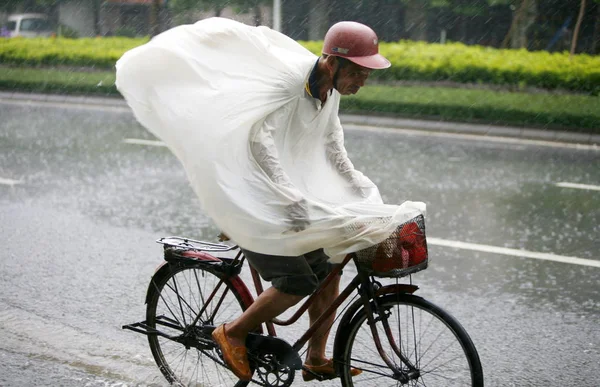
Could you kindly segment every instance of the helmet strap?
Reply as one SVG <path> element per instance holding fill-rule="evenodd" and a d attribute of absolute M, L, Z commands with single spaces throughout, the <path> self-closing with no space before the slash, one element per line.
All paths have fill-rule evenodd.
<path fill-rule="evenodd" d="M 334 74 L 333 79 L 333 85 L 336 90 L 337 90 L 337 83 L 340 69 L 346 66 L 348 62 L 348 60 L 342 57 L 337 56 L 336 58 L 338 62 L 338 66 Z"/>

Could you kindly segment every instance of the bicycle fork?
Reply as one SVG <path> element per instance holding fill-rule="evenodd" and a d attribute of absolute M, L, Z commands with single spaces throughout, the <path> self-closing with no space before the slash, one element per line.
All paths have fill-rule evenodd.
<path fill-rule="evenodd" d="M 370 329 L 378 352 L 385 363 L 394 373 L 395 378 L 403 384 L 420 377 L 420 372 L 402 352 L 395 339 L 392 332 L 389 321 L 389 312 L 378 303 L 376 291 L 380 284 L 371 279 L 367 274 L 358 273 L 361 280 L 361 290 L 360 292 Z M 388 357 L 383 348 L 381 338 L 377 326 L 379 321 L 383 327 L 383 330 L 389 344 L 393 351 L 400 360 L 407 367 L 406 371 L 401 369 Z"/>

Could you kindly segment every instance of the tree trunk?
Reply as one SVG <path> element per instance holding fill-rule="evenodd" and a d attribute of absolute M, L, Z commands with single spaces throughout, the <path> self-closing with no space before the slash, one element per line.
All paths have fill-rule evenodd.
<path fill-rule="evenodd" d="M 599 49 L 598 45 L 600 38 L 600 3 L 596 4 L 597 17 L 595 18 L 594 29 L 592 39 L 592 43 L 590 51 L 590 54 L 594 55 L 599 53 Z"/>
<path fill-rule="evenodd" d="M 427 41 L 427 2 L 420 0 L 409 0 L 406 4 L 406 9 L 404 21 L 404 29 L 410 39 L 417 41 Z"/>
<path fill-rule="evenodd" d="M 160 0 L 152 0 L 152 3 L 150 13 L 150 36 L 155 36 L 159 34 L 160 32 L 159 15 L 161 6 L 160 2 L 162 1 Z"/>
<path fill-rule="evenodd" d="M 258 26 L 262 25 L 262 14 L 260 5 L 256 4 L 254 8 L 254 13 L 255 25 Z"/>
<path fill-rule="evenodd" d="M 44 6 L 45 10 L 43 11 L 48 15 L 50 19 L 53 24 L 58 25 L 60 22 L 60 4 L 57 2 Z"/>
<path fill-rule="evenodd" d="M 579 31 L 581 26 L 582 20 L 585 12 L 586 0 L 581 0 L 581 3 L 578 17 L 574 30 L 573 35 L 570 52 L 570 53 L 571 58 L 574 54 L 576 49 Z"/>
<path fill-rule="evenodd" d="M 501 45 L 501 48 L 507 48 L 509 43 L 511 48 L 527 48 L 527 33 L 530 26 L 534 24 L 537 18 L 538 13 L 537 8 L 537 0 L 522 0 L 519 8 L 515 11 L 511 25 L 508 32 Z"/>
<path fill-rule="evenodd" d="M 465 44 L 468 44 L 468 29 L 467 24 L 468 20 L 468 16 L 464 15 L 460 15 L 460 37 L 459 41 Z"/>
<path fill-rule="evenodd" d="M 100 36 L 102 32 L 101 33 L 100 18 L 100 0 L 93 0 L 92 8 L 94 24 L 94 32 L 95 36 Z"/>
<path fill-rule="evenodd" d="M 315 0 L 311 0 L 310 3 L 308 18 L 308 40 L 322 40 L 329 26 L 328 27 L 329 22 L 328 18 L 329 12 L 329 1 Z"/>

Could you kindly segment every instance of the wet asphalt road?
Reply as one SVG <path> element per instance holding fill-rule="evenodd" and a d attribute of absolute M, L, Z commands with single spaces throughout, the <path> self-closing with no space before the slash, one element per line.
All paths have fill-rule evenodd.
<path fill-rule="evenodd" d="M 152 360 L 145 338 L 120 329 L 121 325 L 143 319 L 145 312 L 143 301 L 148 281 L 162 258 L 160 246 L 153 242 L 161 236 L 180 235 L 213 241 L 218 232 L 202 212 L 178 162 L 166 148 L 126 143 L 125 138 L 153 139 L 126 110 L 117 108 L 64 107 L 36 104 L 1 103 L 0 108 L 0 178 L 19 182 L 0 185 L 0 229 L 4 244 L 0 257 L 0 386 L 161 386 L 166 384 Z M 600 150 L 578 149 L 407 134 L 349 129 L 346 134 L 346 146 L 355 165 L 377 183 L 387 203 L 418 199 L 428 204 L 428 237 L 582 258 L 596 262 L 600 260 L 600 191 L 558 187 L 558 181 L 600 186 Z M 465 326 L 479 350 L 488 386 L 599 386 L 600 370 L 600 268 L 433 245 L 430 245 L 430 269 L 412 276 L 420 295 L 445 308 Z M 301 326 L 282 331 L 283 337 L 292 338 Z"/>

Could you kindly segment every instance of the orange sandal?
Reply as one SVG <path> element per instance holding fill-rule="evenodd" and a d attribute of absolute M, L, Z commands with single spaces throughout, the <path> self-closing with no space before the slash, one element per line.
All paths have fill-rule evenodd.
<path fill-rule="evenodd" d="M 232 346 L 227 337 L 225 330 L 225 323 L 215 329 L 212 333 L 212 337 L 220 348 L 224 360 L 234 374 L 241 380 L 246 381 L 250 381 L 252 377 L 252 372 L 250 371 L 247 354 L 247 348 L 244 346 Z"/>
<path fill-rule="evenodd" d="M 311 381 L 317 379 L 317 376 L 313 374 L 317 374 L 324 378 L 323 380 L 328 380 L 333 379 L 339 377 L 335 372 L 333 363 L 333 359 L 328 359 L 324 364 L 316 366 L 314 365 L 304 364 L 303 366 L 313 372 L 312 373 L 305 370 L 302 371 L 302 376 L 304 381 Z M 352 377 L 356 376 L 362 373 L 362 370 L 357 369 L 352 367 L 350 371 Z"/>

